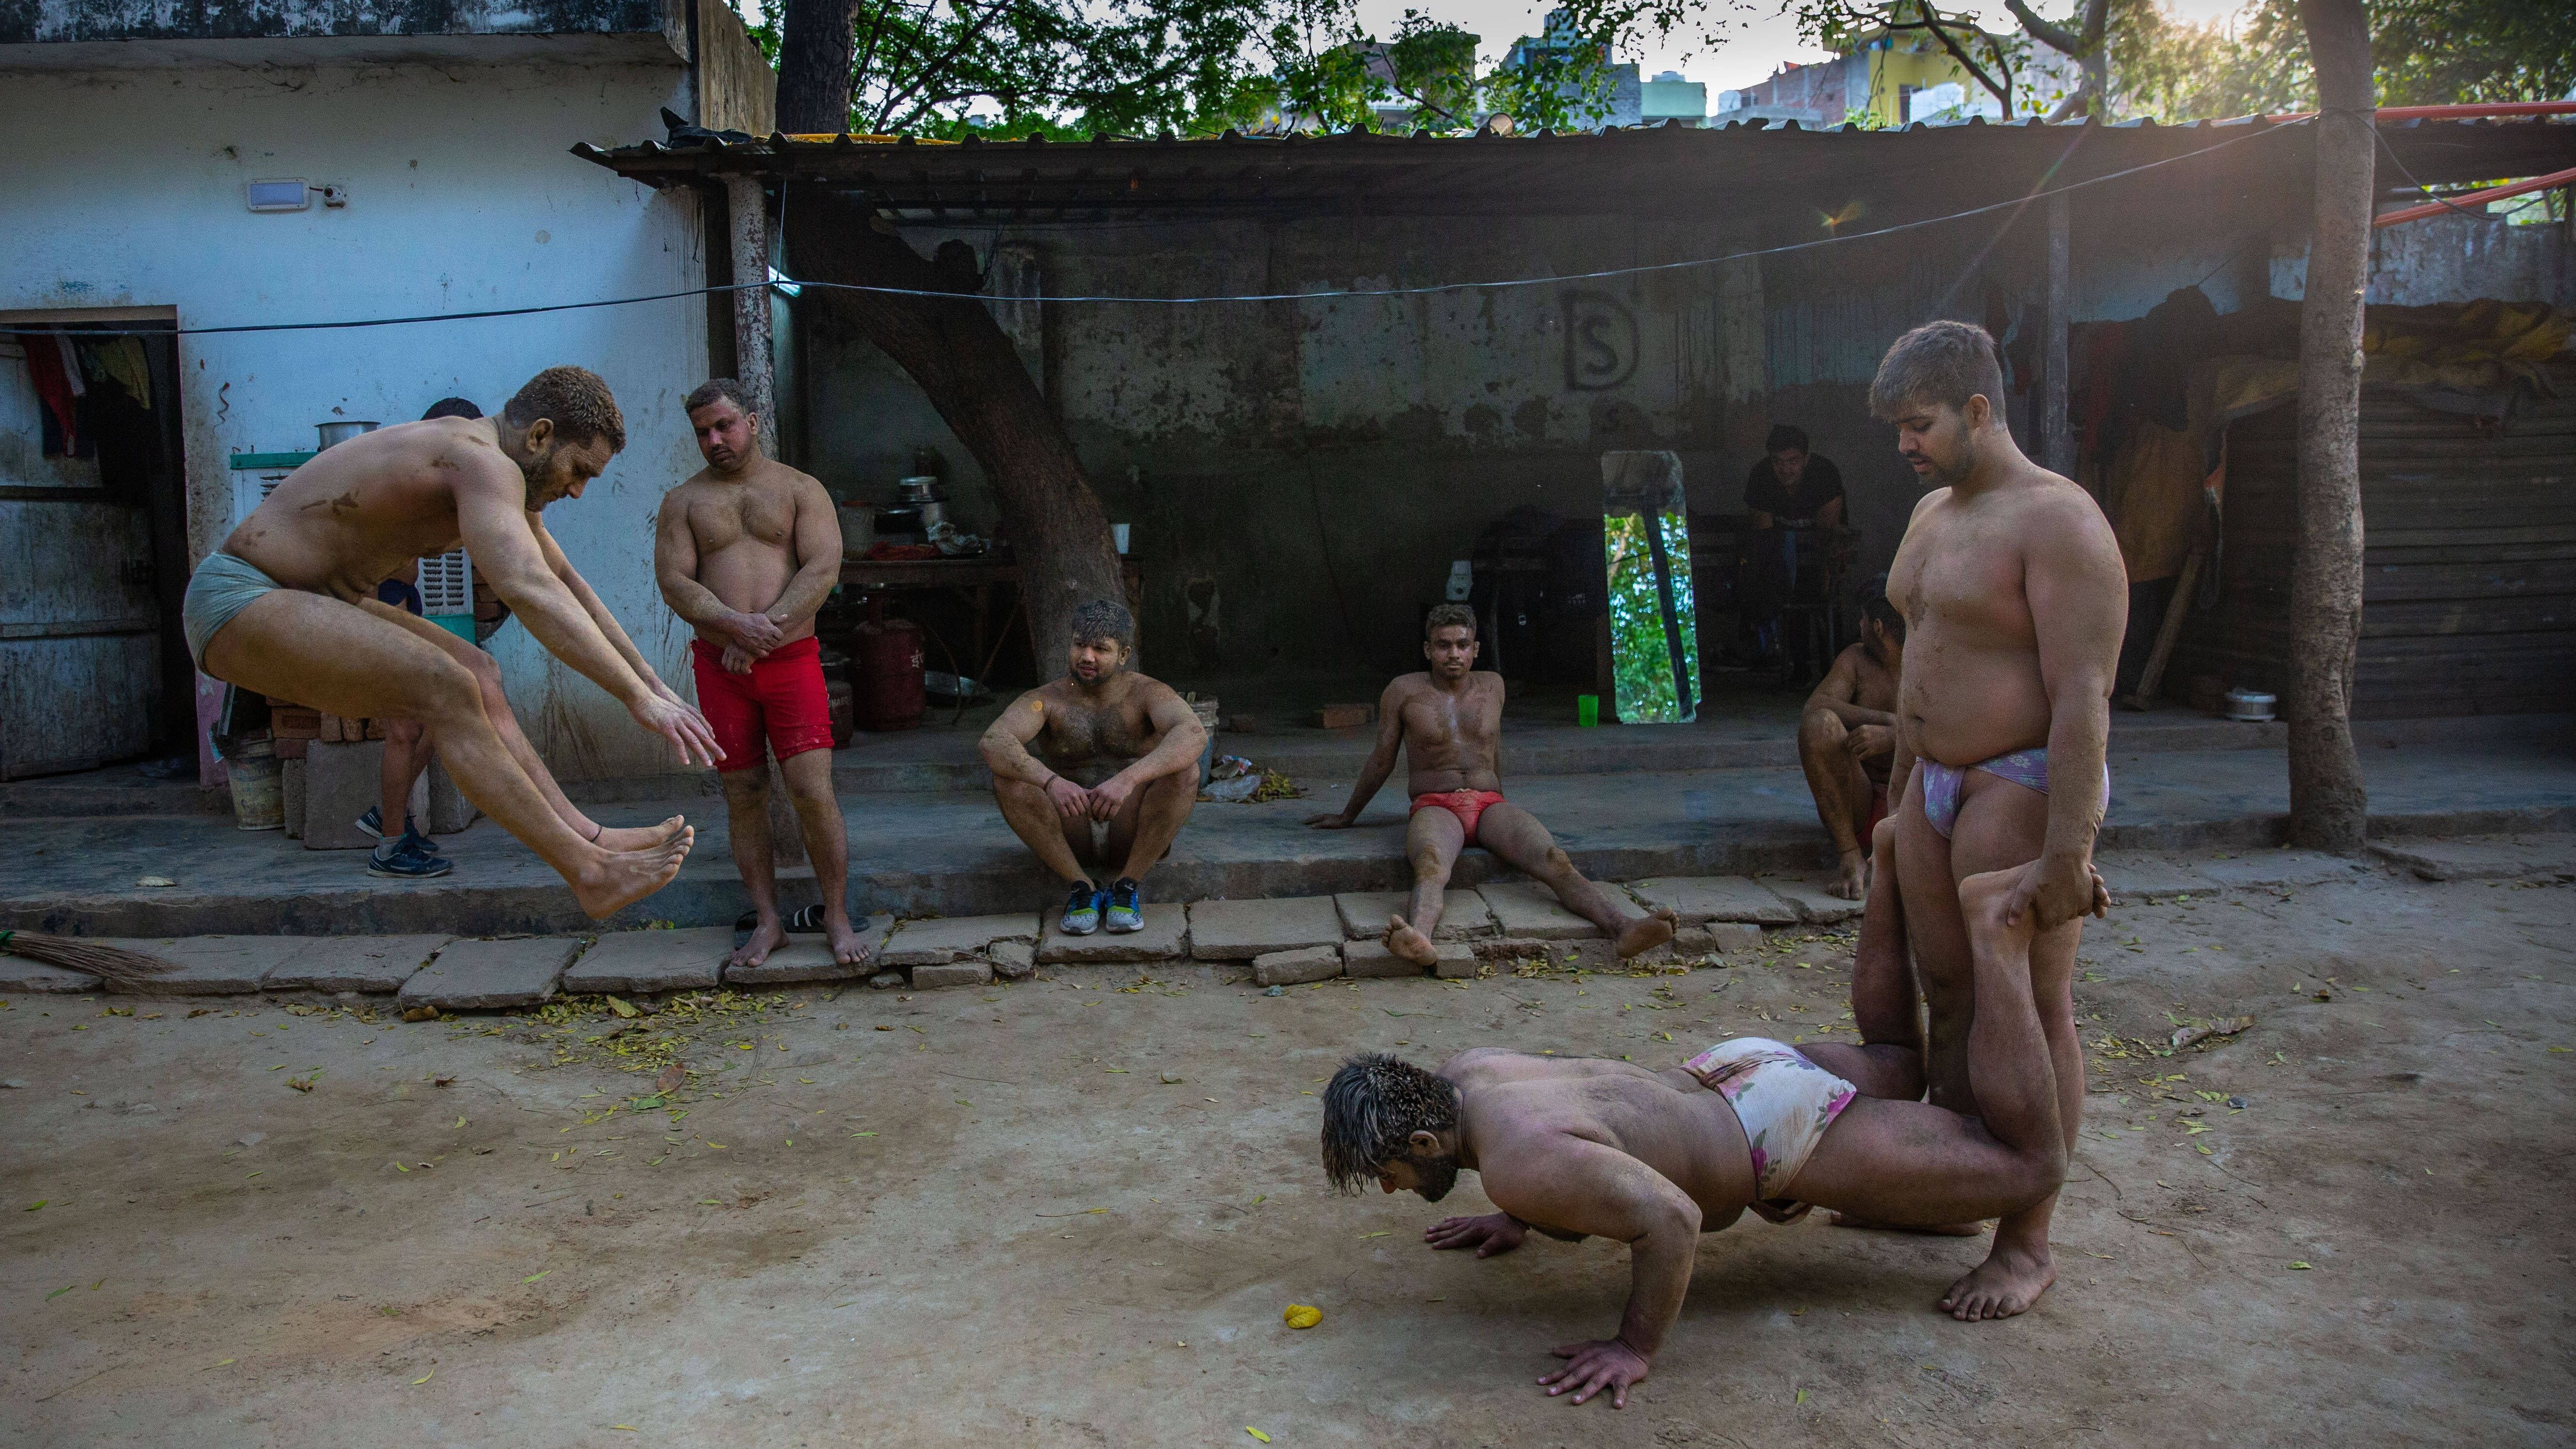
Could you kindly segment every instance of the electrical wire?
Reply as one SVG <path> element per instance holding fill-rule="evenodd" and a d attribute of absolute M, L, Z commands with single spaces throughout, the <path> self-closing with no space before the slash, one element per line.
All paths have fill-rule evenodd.
<path fill-rule="evenodd" d="M 1163 306 L 1375 299 L 1471 291 L 1519 289 L 1690 270 L 1910 233 L 1961 220 L 2026 207 L 2039 198 L 2102 185 L 2314 124 L 2312 117 L 2256 131 L 2177 155 L 1986 205 L 1882 227 L 1708 257 L 1536 277 L 1451 282 L 1402 287 L 1169 297 L 1113 294 L 1077 294 L 1019 299 L 1038 303 Z M 775 285 L 805 290 L 846 291 L 941 300 L 989 300 L 980 293 L 783 278 L 625 297 L 446 313 L 323 322 L 269 323 L 176 328 L 80 328 L 89 335 L 169 335 L 198 336 L 337 330 L 516 317 L 683 299 Z"/>
<path fill-rule="evenodd" d="M 2373 132 L 2377 146 L 2428 201 L 2439 204 L 2454 212 L 2480 221 L 2502 222 L 2510 219 L 2501 214 L 2484 211 L 2474 211 L 2458 205 L 2447 198 L 2436 194 L 2408 169 L 2375 126 Z"/>

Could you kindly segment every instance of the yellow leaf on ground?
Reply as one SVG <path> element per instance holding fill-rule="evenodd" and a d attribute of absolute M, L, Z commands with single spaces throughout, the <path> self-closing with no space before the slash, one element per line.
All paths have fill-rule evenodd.
<path fill-rule="evenodd" d="M 1311 1305 L 1291 1304 L 1283 1311 L 1283 1320 L 1290 1329 L 1300 1330 L 1312 1328 L 1321 1322 L 1323 1316 L 1320 1309 Z"/>
<path fill-rule="evenodd" d="M 2293 1270 L 2311 1270 L 2312 1265 L 2305 1261 L 2294 1261 L 2289 1263 L 2288 1267 Z"/>
<path fill-rule="evenodd" d="M 430 1373 L 412 1381 L 412 1386 L 417 1386 L 428 1383 L 435 1373 L 434 1368 Z"/>
<path fill-rule="evenodd" d="M 1250 1426 L 1245 1426 L 1245 1432 L 1260 1442 L 1267 1444 L 1271 1442 L 1270 1436 L 1258 1429 Z"/>

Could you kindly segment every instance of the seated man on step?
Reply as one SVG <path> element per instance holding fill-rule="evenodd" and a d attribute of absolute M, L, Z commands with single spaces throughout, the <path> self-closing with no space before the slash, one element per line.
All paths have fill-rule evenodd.
<path fill-rule="evenodd" d="M 713 764 L 721 756 L 705 719 L 662 683 L 541 523 L 540 509 L 582 493 L 625 444 L 622 417 L 604 381 L 579 367 L 551 367 L 531 379 L 494 419 L 439 419 L 388 427 L 333 446 L 299 467 L 195 569 L 182 606 L 185 637 L 199 670 L 231 684 L 345 717 L 416 718 L 464 795 L 563 875 L 587 915 L 600 919 L 668 884 L 689 852 L 695 834 L 678 815 L 650 828 L 606 828 L 573 807 L 527 742 L 501 692 L 498 668 L 482 649 L 376 598 L 378 583 L 412 560 L 464 547 L 478 579 L 489 581 L 550 653 L 612 695 L 644 729 L 670 740 L 686 764 Z"/>
<path fill-rule="evenodd" d="M 1800 758 L 1818 813 L 1834 842 L 1839 862 L 1837 877 L 1827 890 L 1844 899 L 1861 900 L 1868 887 L 1869 840 L 1876 823 L 1887 815 L 1890 767 L 1895 753 L 1895 706 L 1905 638 L 1904 621 L 1881 591 L 1863 605 L 1862 639 L 1843 649 L 1805 704 L 1798 740 Z"/>
<path fill-rule="evenodd" d="M 1479 1259 L 1519 1247 L 1529 1229 L 1569 1242 L 1595 1235 L 1631 1245 L 1632 1288 L 1616 1336 L 1554 1348 L 1569 1363 L 1537 1381 L 1576 1403 L 1605 1390 L 1623 1408 L 1629 1387 L 1644 1379 L 1680 1314 L 1701 1233 L 1729 1227 L 1747 1207 L 1773 1222 L 1791 1222 L 1819 1203 L 1885 1222 L 1932 1225 L 2012 1212 L 2044 1199 L 2062 1183 L 2068 1155 L 2058 1113 L 2058 1090 L 2026 964 L 2032 917 L 2005 920 L 2009 875 L 1973 877 L 1960 894 L 1978 921 L 1978 1014 L 1967 1056 L 1983 1120 L 1919 1102 L 1877 1098 L 1821 1063 L 1815 1051 L 1761 1038 L 1729 1039 L 1664 1072 L 1623 1061 L 1537 1057 L 1497 1048 L 1471 1048 L 1430 1074 L 1383 1053 L 1354 1057 L 1335 1074 L 1323 1098 L 1323 1166 L 1338 1188 L 1355 1192 L 1370 1179 L 1439 1202 L 1462 1169 L 1476 1171 L 1496 1214 L 1443 1220 L 1424 1233 L 1433 1249 L 1474 1248 Z"/>
<path fill-rule="evenodd" d="M 1446 884 L 1463 849 L 1481 845 L 1509 866 L 1549 886 L 1566 907 L 1603 930 L 1623 960 L 1670 940 L 1679 920 L 1670 909 L 1636 915 L 1616 893 L 1583 877 L 1533 814 L 1505 800 L 1499 789 L 1499 732 L 1505 688 L 1501 675 L 1472 669 L 1480 650 L 1474 612 L 1465 605 L 1445 604 L 1430 609 L 1425 622 L 1427 671 L 1400 676 L 1388 685 L 1379 703 L 1378 740 L 1342 810 L 1309 818 L 1314 829 L 1348 829 L 1391 773 L 1399 745 L 1407 755 L 1411 804 L 1406 847 L 1415 879 L 1408 914 L 1390 917 L 1385 940 L 1391 952 L 1428 969 L 1436 963 L 1435 934 L 1444 909 Z"/>
<path fill-rule="evenodd" d="M 1132 933 L 1143 928 L 1140 877 L 1165 855 L 1194 807 L 1208 734 L 1191 707 L 1162 682 L 1124 669 L 1134 641 L 1134 621 L 1124 604 L 1092 599 L 1073 611 L 1067 677 L 1028 691 L 1003 712 L 981 739 L 980 753 L 994 774 L 996 798 L 1011 830 L 1071 889 L 1059 922 L 1068 935 Z M 1106 888 L 1096 882 L 1114 869 Z"/>

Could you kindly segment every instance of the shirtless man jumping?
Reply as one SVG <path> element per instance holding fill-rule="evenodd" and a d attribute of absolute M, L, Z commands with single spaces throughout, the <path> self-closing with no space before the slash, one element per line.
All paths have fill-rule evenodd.
<path fill-rule="evenodd" d="M 604 382 L 579 367 L 553 367 L 531 379 L 496 418 L 434 420 L 388 427 L 329 448 L 298 468 L 195 570 L 182 605 L 185 636 L 198 668 L 213 678 L 339 716 L 417 718 L 464 795 L 564 876 L 587 915 L 600 919 L 660 888 L 677 873 L 695 838 L 681 816 L 649 828 L 607 828 L 591 820 L 566 799 L 517 726 L 490 655 L 441 628 L 377 600 L 376 585 L 413 559 L 465 547 L 478 579 L 489 582 L 547 650 L 620 701 L 640 726 L 673 742 L 685 764 L 721 758 L 705 719 L 661 682 L 540 522 L 540 509 L 583 492 L 625 442 L 622 418 Z"/>
<path fill-rule="evenodd" d="M 1963 908 L 1971 878 L 1998 872 L 2007 883 L 2000 918 L 2014 927 L 2005 954 L 2026 965 L 2061 1101 L 2057 1119 L 2071 1146 L 2080 1122 L 2085 1077 L 2070 988 L 2083 915 L 2094 906 L 2091 851 L 2108 802 L 2108 705 L 2126 614 L 2126 576 L 2114 534 L 2088 493 L 2022 455 L 2003 418 L 2001 374 L 1992 338 L 1972 324 L 1936 321 L 1894 342 L 1871 387 L 1872 412 L 1897 426 L 1900 453 L 1934 489 L 1916 507 L 1891 569 L 1888 593 L 1909 627 L 1898 702 L 1898 772 L 1920 759 L 1893 817 L 1893 857 L 1904 930 L 1927 998 L 1929 1033 L 1923 1064 L 1931 1102 L 1967 1116 L 1991 1115 L 1971 1045 L 1989 1007 L 1983 920 Z M 1951 1287 L 1941 1305 L 1963 1321 L 2009 1316 L 2027 1310 L 2054 1279 L 2048 1237 L 2053 1195 L 2002 1221 L 1989 1259 Z"/>
<path fill-rule="evenodd" d="M 1904 620 L 1882 594 L 1865 602 L 1861 640 L 1843 649 L 1805 703 L 1798 740 L 1800 760 L 1819 814 L 1836 847 L 1840 868 L 1828 892 L 1844 899 L 1862 899 L 1868 885 L 1869 840 L 1875 824 L 1886 815 L 1889 774 L 1895 750 L 1895 706 L 1905 638 Z"/>
<path fill-rule="evenodd" d="M 1423 651 L 1431 669 L 1397 677 L 1381 694 L 1377 743 L 1341 811 L 1310 816 L 1307 825 L 1321 829 L 1349 829 L 1392 772 L 1399 745 L 1406 753 L 1411 804 L 1406 847 L 1415 881 L 1407 915 L 1390 916 L 1384 942 L 1395 955 L 1428 969 L 1436 964 L 1435 933 L 1444 910 L 1446 887 L 1459 856 L 1468 846 L 1482 846 L 1510 866 L 1549 886 L 1563 904 L 1611 937 L 1622 960 L 1671 940 L 1679 918 L 1668 908 L 1646 915 L 1633 914 L 1618 895 L 1582 876 L 1541 823 L 1525 809 L 1507 802 L 1499 790 L 1499 736 L 1505 689 L 1501 675 L 1472 669 L 1480 650 L 1473 611 L 1462 605 L 1444 604 L 1429 610 Z"/>
<path fill-rule="evenodd" d="M 1529 1228 L 1568 1242 L 1595 1235 L 1631 1245 L 1632 1287 L 1616 1337 L 1555 1347 L 1565 1366 L 1537 1380 L 1578 1403 L 1604 1390 L 1620 1408 L 1673 1329 L 1689 1284 L 1699 1234 L 1729 1227 L 1747 1207 L 1775 1222 L 1793 1221 L 1815 1203 L 1852 1210 L 1882 1222 L 1934 1224 L 2022 1209 L 2056 1191 L 2068 1160 L 2055 1079 L 2024 962 L 2032 927 L 2005 919 L 2009 874 L 1976 877 L 1960 893 L 1982 924 L 1974 967 L 1980 1007 L 1966 1059 L 1983 1118 L 1872 1094 L 1840 1073 L 1854 1046 L 1830 1068 L 1823 1050 L 1756 1038 L 1733 1038 L 1660 1073 L 1625 1061 L 1546 1058 L 1486 1047 L 1459 1053 L 1432 1075 L 1388 1055 L 1359 1055 L 1340 1068 L 1323 1097 L 1322 1155 L 1327 1175 L 1345 1192 L 1371 1180 L 1439 1202 L 1462 1170 L 1475 1170 L 1498 1213 L 1435 1223 L 1423 1236 L 1434 1249 L 1474 1248 L 1479 1259 L 1517 1248 Z"/>
<path fill-rule="evenodd" d="M 1165 855 L 1194 807 L 1207 734 L 1192 708 L 1164 683 L 1124 669 L 1135 636 L 1132 617 L 1124 604 L 1094 599 L 1074 609 L 1067 677 L 1028 691 L 1003 712 L 981 739 L 981 755 L 994 773 L 997 802 L 1010 828 L 1070 889 L 1059 923 L 1065 934 L 1130 933 L 1143 928 L 1140 878 Z M 1105 889 L 1096 880 L 1113 868 L 1117 872 Z"/>
<path fill-rule="evenodd" d="M 730 967 L 760 966 L 787 938 L 778 909 L 765 750 L 777 756 L 820 889 L 821 919 L 838 964 L 861 965 L 868 951 L 850 922 L 846 901 L 848 837 L 832 781 L 832 730 L 813 617 L 838 580 L 843 547 L 834 503 L 819 481 L 762 454 L 748 392 L 732 379 L 714 379 L 694 390 L 683 402 L 707 467 L 664 496 L 656 528 L 656 577 L 667 604 L 697 631 L 691 648 L 699 699 L 725 755 L 719 775 L 728 808 L 730 845 L 756 917 L 751 935 L 727 960 Z"/>

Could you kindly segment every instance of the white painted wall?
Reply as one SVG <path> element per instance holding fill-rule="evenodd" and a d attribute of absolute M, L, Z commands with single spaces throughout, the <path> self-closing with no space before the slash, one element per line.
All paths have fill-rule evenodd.
<path fill-rule="evenodd" d="M 11 139 L 0 168 L 0 310 L 175 306 L 181 327 L 437 313 L 671 291 L 703 285 L 702 238 L 692 197 L 655 192 L 567 154 L 574 142 L 619 143 L 659 134 L 658 107 L 688 110 L 686 69 L 671 65 L 389 65 L 301 69 L 222 66 L 0 76 L 0 132 Z M 630 445 L 586 496 L 549 509 L 548 524 L 648 657 L 686 693 L 685 641 L 651 581 L 652 518 L 661 493 L 700 466 L 679 401 L 706 373 L 705 305 L 695 298 L 530 317 L 339 331 L 182 337 L 180 347 L 192 557 L 208 551 L 230 526 L 230 454 L 313 448 L 315 423 L 337 419 L 410 420 L 442 395 L 465 395 L 491 412 L 540 367 L 576 362 L 606 377 L 625 412 Z M 568 778 L 645 773 L 675 766 L 604 693 L 552 661 L 515 625 L 491 641 L 525 726 L 551 764 Z M 347 187 L 347 208 L 255 215 L 245 208 L 245 182 L 280 176 Z"/>

